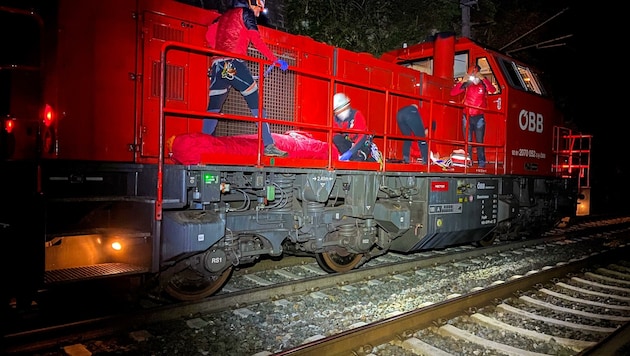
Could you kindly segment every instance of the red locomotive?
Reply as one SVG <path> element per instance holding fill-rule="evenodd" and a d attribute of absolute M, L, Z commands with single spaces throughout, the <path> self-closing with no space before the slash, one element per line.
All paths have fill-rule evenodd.
<path fill-rule="evenodd" d="M 26 72 L 37 78 L 27 91 L 20 87 L 23 68 L 13 68 L 9 87 L 11 115 L 4 119 L 2 139 L 6 183 L 17 187 L 3 193 L 4 231 L 15 237 L 28 230 L 36 286 L 88 279 L 132 275 L 151 277 L 172 297 L 182 300 L 199 299 L 219 291 L 235 268 L 257 262 L 261 257 L 291 254 L 312 255 L 326 272 L 345 272 L 389 251 L 407 253 L 468 243 L 488 244 L 498 237 L 514 237 L 555 225 L 564 218 L 589 213 L 590 137 L 565 128 L 537 69 L 467 39 L 439 33 L 434 40 L 390 51 L 377 58 L 261 26 L 262 37 L 275 54 L 289 64 L 289 71 L 267 70 L 270 64 L 253 49 L 244 59 L 258 80 L 261 101 L 268 117 L 253 117 L 238 92 L 232 91 L 219 115 L 206 112 L 209 82 L 206 74 L 213 56 L 229 56 L 206 47 L 206 27 L 219 13 L 170 0 L 113 0 L 106 2 L 59 0 L 50 18 L 9 8 L 0 8 L 7 15 L 33 18 L 41 62 Z M 332 100 L 335 93 L 344 92 L 367 118 L 368 134 L 378 150 L 378 162 L 339 161 L 331 137 L 340 130 L 333 125 Z M 489 94 L 484 144 L 468 142 L 462 131 L 463 104 L 460 97 L 450 97 L 450 89 L 472 64 L 498 89 Z M 396 113 L 400 106 L 418 102 L 432 158 L 423 164 L 415 159 L 419 153 L 412 150 L 412 163 L 401 163 L 403 136 L 397 126 Z M 269 122 L 277 145 L 290 153 L 287 158 L 263 156 L 258 122 Z M 36 206 L 32 227 L 23 225 L 10 201 L 20 201 L 18 209 Z M 200 134 L 203 117 L 220 118 L 215 136 Z M 485 147 L 488 164 L 480 168 L 468 147 Z"/>

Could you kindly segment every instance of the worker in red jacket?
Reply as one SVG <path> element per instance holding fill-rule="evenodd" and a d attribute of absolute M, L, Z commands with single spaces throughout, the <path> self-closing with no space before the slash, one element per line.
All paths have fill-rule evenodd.
<path fill-rule="evenodd" d="M 371 141 L 367 134 L 353 133 L 342 133 L 344 132 L 333 135 L 333 142 L 339 153 L 339 161 L 375 161 L 371 155 Z M 367 130 L 366 120 L 361 112 L 351 107 L 349 98 L 343 93 L 336 93 L 333 97 L 333 103 L 334 121 L 337 126 L 342 129 L 351 129 L 365 131 Z"/>
<path fill-rule="evenodd" d="M 455 96 L 465 92 L 463 102 L 466 107 L 463 117 L 463 132 L 466 132 L 466 121 L 467 115 L 470 119 L 468 130 L 468 142 L 472 142 L 474 133 L 475 142 L 480 143 L 484 142 L 485 129 L 486 125 L 484 115 L 484 109 L 487 108 L 487 93 L 497 91 L 492 82 L 483 76 L 480 72 L 480 66 L 474 65 L 468 70 L 468 75 L 462 78 L 452 89 L 450 95 Z M 485 168 L 486 163 L 485 150 L 483 146 L 477 146 L 477 158 L 479 168 Z M 469 145 L 468 150 L 469 156 L 472 152 L 472 149 Z"/>
<path fill-rule="evenodd" d="M 264 9 L 265 4 L 264 0 L 235 0 L 234 7 L 229 9 L 209 25 L 206 37 L 209 47 L 223 51 L 246 55 L 250 41 L 268 60 L 273 62 L 273 66 L 279 66 L 284 72 L 289 68 L 286 61 L 277 58 L 262 40 L 257 25 L 257 18 Z M 209 75 L 211 79 L 210 90 L 210 96 L 207 111 L 213 113 L 219 113 L 228 95 L 230 86 L 239 91 L 244 98 L 253 116 L 258 117 L 259 111 L 258 86 L 244 60 L 227 57 L 214 57 Z M 277 148 L 271 134 L 269 124 L 263 123 L 262 137 L 264 146 L 264 155 L 285 157 L 288 153 Z M 217 119 L 211 118 L 206 118 L 203 124 L 202 133 L 213 134 L 217 124 Z M 262 118 L 266 117 L 266 113 L 263 109 Z"/>

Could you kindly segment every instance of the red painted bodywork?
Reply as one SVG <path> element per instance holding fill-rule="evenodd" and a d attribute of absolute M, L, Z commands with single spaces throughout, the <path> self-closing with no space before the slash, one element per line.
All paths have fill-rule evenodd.
<path fill-rule="evenodd" d="M 489 147 L 485 150 L 489 161 L 504 161 L 506 174 L 525 175 L 535 174 L 548 175 L 552 174 L 554 155 L 549 144 L 553 142 L 553 127 L 563 124 L 561 113 L 557 111 L 551 98 L 538 95 L 513 88 L 509 85 L 499 69 L 497 58 L 508 58 L 465 38 L 461 38 L 450 43 L 443 39 L 436 40 L 436 46 L 432 43 L 424 43 L 390 52 L 384 55 L 384 59 L 397 62 L 403 62 L 413 59 L 432 57 L 436 58 L 445 57 L 452 58 L 454 53 L 468 53 L 471 60 L 466 67 L 474 63 L 476 58 L 487 58 L 500 88 L 500 93 L 488 95 L 488 111 L 486 115 L 486 133 L 485 142 Z M 452 108 L 446 108 L 441 117 L 432 116 L 437 123 L 435 138 L 457 137 L 462 140 L 459 115 L 453 115 Z M 446 78 L 448 82 L 436 83 L 431 83 L 426 86 L 426 95 L 460 103 L 462 97 L 450 98 L 448 92 L 454 83 L 452 65 L 449 73 L 445 73 L 445 69 L 441 68 L 440 77 Z M 426 109 L 422 111 L 424 118 L 431 116 Z M 445 55 L 451 43 L 451 56 Z M 534 116 L 533 121 L 526 118 L 531 112 Z M 437 82 L 439 78 L 432 78 Z"/>
<path fill-rule="evenodd" d="M 402 165 L 391 162 L 401 157 L 402 136 L 396 125 L 395 113 L 401 106 L 420 101 L 425 127 L 430 128 L 428 137 L 431 151 L 442 156 L 466 147 L 462 133 L 460 97 L 452 97 L 454 54 L 467 53 L 471 65 L 479 57 L 487 58 L 501 92 L 489 96 L 485 145 L 489 163 L 487 169 L 459 168 L 455 170 L 490 174 L 553 175 L 554 154 L 552 150 L 553 127 L 563 123 L 551 99 L 512 88 L 503 76 L 497 61 L 502 55 L 467 39 L 440 33 L 433 41 L 391 51 L 379 58 L 363 53 L 353 52 L 268 28 L 259 27 L 263 38 L 279 58 L 285 58 L 293 68 L 287 74 L 275 69 L 273 76 L 286 76 L 281 82 L 287 88 L 273 89 L 284 95 L 276 99 L 270 90 L 264 91 L 269 79 L 260 77 L 259 83 L 266 107 L 279 105 L 286 115 L 281 118 L 269 115 L 269 120 L 280 120 L 295 129 L 309 132 L 316 138 L 326 142 L 335 131 L 330 110 L 332 95 L 342 90 L 352 99 L 352 106 L 364 112 L 371 135 L 387 160 L 383 165 L 337 161 L 335 151 L 327 162 L 296 162 L 289 159 L 269 159 L 265 157 L 238 157 L 238 151 L 227 163 L 264 165 L 397 170 L 440 171 L 440 167 L 428 165 Z M 46 80 L 46 102 L 51 103 L 58 113 L 56 125 L 56 150 L 47 153 L 48 157 L 142 163 L 155 163 L 160 154 L 160 142 L 176 135 L 199 132 L 207 103 L 209 82 L 206 73 L 210 63 L 205 37 L 206 25 L 219 14 L 170 0 L 112 0 L 107 3 L 60 0 L 56 53 Z M 187 49 L 168 51 L 165 76 L 168 84 L 160 94 L 160 61 L 164 44 L 183 43 Z M 403 63 L 422 58 L 434 58 L 434 75 L 406 67 Z M 164 95 L 165 121 L 163 137 L 160 136 L 160 95 Z M 205 163 L 225 163 L 226 159 L 208 154 Z M 247 114 L 224 111 L 225 119 L 234 119 Z M 257 120 L 242 116 L 242 120 Z"/>

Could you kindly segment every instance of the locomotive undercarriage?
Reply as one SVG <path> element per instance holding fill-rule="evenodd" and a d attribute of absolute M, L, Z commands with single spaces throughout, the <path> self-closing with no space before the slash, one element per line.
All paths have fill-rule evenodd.
<path fill-rule="evenodd" d="M 504 179 L 502 200 L 506 207 L 504 211 L 510 210 L 517 213 L 505 219 L 501 219 L 491 237 L 489 236 L 484 242 L 498 238 L 505 240 L 514 240 L 525 239 L 566 222 L 568 217 L 573 217 L 577 201 L 566 197 L 577 197 L 576 186 L 572 180 L 541 178 L 526 178 L 522 177 L 516 178 L 509 177 Z"/>
<path fill-rule="evenodd" d="M 268 174 L 235 172 L 210 174 L 221 178 L 211 181 L 223 190 L 217 196 L 215 187 L 196 185 L 188 189 L 190 211 L 165 212 L 162 242 L 162 255 L 175 262 L 166 261 L 167 269 L 162 272 L 160 278 L 166 291 L 177 299 L 195 299 L 212 294 L 224 283 L 233 267 L 252 263 L 264 255 L 279 256 L 284 253 L 289 254 L 313 256 L 324 270 L 331 272 L 344 272 L 353 269 L 376 255 L 386 252 L 391 238 L 378 225 L 372 214 L 375 205 L 379 174 L 338 176 L 334 173 L 325 171 L 300 175 L 290 174 Z M 180 240 L 182 235 L 203 235 L 204 242 L 209 248 L 198 253 L 194 251 L 182 251 L 182 245 L 172 240 Z M 189 181 L 200 182 L 199 177 L 209 173 L 190 172 Z M 189 234 L 190 221 L 197 221 L 199 230 Z M 353 201 L 361 204 L 349 205 Z"/>
<path fill-rule="evenodd" d="M 179 300 L 199 299 L 217 292 L 227 281 L 235 268 L 256 263 L 263 256 L 301 255 L 313 257 L 324 270 L 331 273 L 348 271 L 358 267 L 370 259 L 388 252 L 410 253 L 468 243 L 490 244 L 497 238 L 524 238 L 533 231 L 552 225 L 575 208 L 574 202 L 563 200 L 572 185 L 562 180 L 510 177 L 415 176 L 411 173 L 391 172 L 308 170 L 273 168 L 260 169 L 248 168 L 189 166 L 165 166 L 162 220 L 155 220 L 155 166 L 131 165 L 122 171 L 111 173 L 108 167 L 97 167 L 109 172 L 76 173 L 76 165 L 71 165 L 73 172 L 66 181 L 55 177 L 46 187 L 50 199 L 49 216 L 56 220 L 47 222 L 48 232 L 55 226 L 56 234 L 48 240 L 47 255 L 56 256 L 58 268 L 66 256 L 90 256 L 91 260 L 82 259 L 82 269 L 88 264 L 130 266 L 156 277 L 160 289 Z M 119 191 L 122 197 L 136 191 L 136 198 L 94 197 L 97 190 L 87 187 L 95 182 L 104 182 L 103 192 Z M 122 230 L 126 235 L 126 247 L 115 253 L 104 250 Z M 72 227 L 91 232 L 80 236 L 63 235 L 64 220 L 72 216 Z M 54 201 L 55 191 L 66 193 L 71 190 L 78 193 L 76 198 Z M 104 179 L 77 179 L 98 174 Z M 58 274 L 65 268 L 71 270 L 74 266 L 66 265 L 60 270 L 50 271 Z M 84 201 L 80 196 L 85 192 L 92 196 Z M 75 207 L 76 213 L 68 214 L 68 206 Z M 61 177 L 64 172 L 54 172 L 51 176 Z"/>

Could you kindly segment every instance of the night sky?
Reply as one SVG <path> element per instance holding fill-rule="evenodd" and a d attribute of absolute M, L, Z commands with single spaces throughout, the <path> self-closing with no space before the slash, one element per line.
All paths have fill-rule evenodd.
<path fill-rule="evenodd" d="M 630 101 L 630 94 L 621 84 L 630 80 L 630 71 L 627 67 L 624 44 L 628 42 L 626 29 L 622 27 L 629 19 L 613 0 L 606 0 L 595 2 L 569 2 L 570 10 L 537 31 L 548 31 L 546 38 L 552 38 L 564 34 L 573 34 L 567 41 L 568 45 L 550 49 L 529 50 L 529 55 L 536 56 L 537 66 L 553 77 L 554 93 L 567 116 L 581 133 L 593 135 L 591 163 L 591 212 L 598 213 L 618 212 L 623 213 L 630 212 L 630 206 L 622 188 L 630 181 L 630 162 L 625 156 L 624 142 L 630 142 L 629 125 L 630 115 L 626 113 L 625 107 Z"/>
<path fill-rule="evenodd" d="M 575 56 L 566 58 L 563 62 L 573 75 L 567 82 L 577 122 L 583 132 L 593 135 L 591 197 L 594 212 L 617 212 L 624 213 L 630 211 L 623 188 L 630 180 L 630 162 L 624 156 L 624 143 L 629 142 L 628 123 L 629 115 L 624 113 L 630 97 L 620 84 L 630 79 L 622 53 L 627 50 L 623 47 L 627 41 L 625 32 L 620 26 L 628 19 L 622 19 L 617 5 L 608 0 L 603 1 L 575 4 L 576 16 L 573 25 L 575 27 L 577 52 Z"/>

